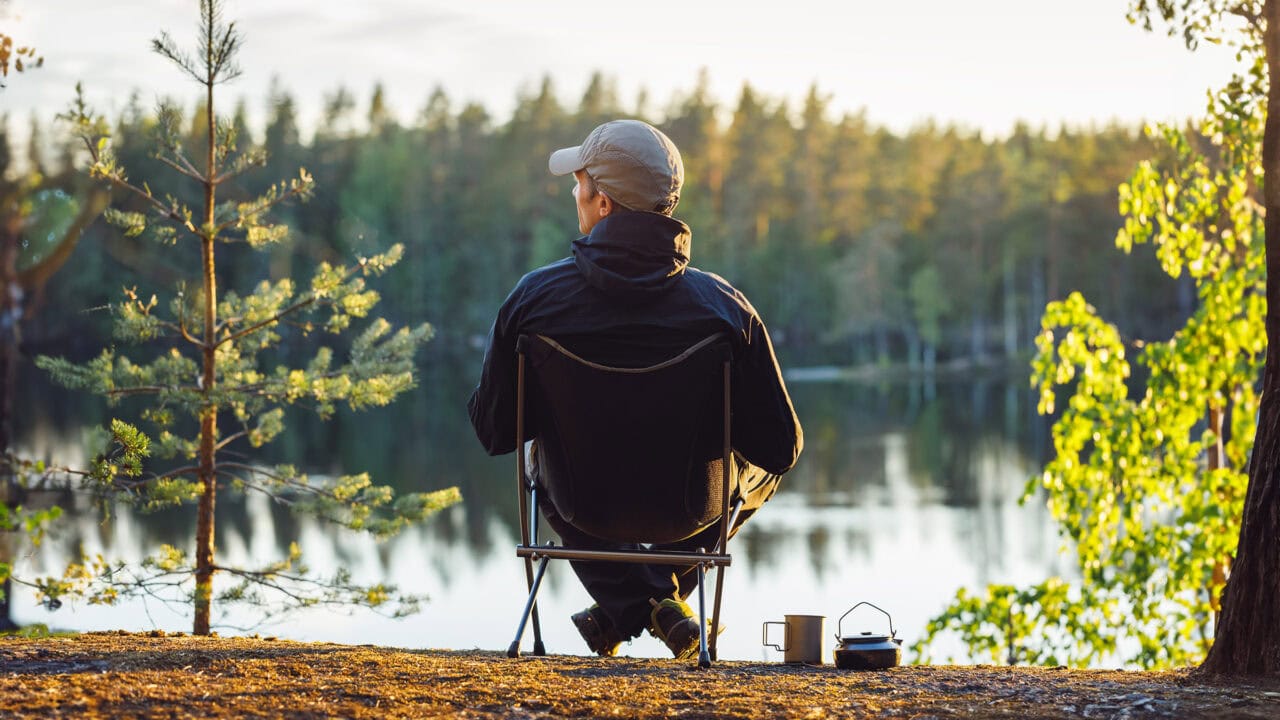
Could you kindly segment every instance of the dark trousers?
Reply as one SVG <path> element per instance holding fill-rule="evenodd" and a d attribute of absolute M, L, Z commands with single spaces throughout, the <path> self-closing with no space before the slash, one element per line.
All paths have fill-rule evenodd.
<path fill-rule="evenodd" d="M 571 565 L 587 591 L 624 638 L 637 637 L 649 624 L 651 609 L 650 599 L 687 598 L 697 587 L 696 567 L 598 561 L 571 561 Z M 731 498 L 730 507 L 740 497 L 744 505 L 730 531 L 730 537 L 775 493 L 781 478 L 743 461 L 735 455 L 734 459 L 738 469 L 738 492 Z M 568 546 L 594 550 L 635 550 L 642 546 L 634 543 L 625 544 L 604 540 L 583 532 L 561 518 L 545 493 L 539 493 L 539 507 L 548 524 Z M 721 525 L 717 522 L 688 538 L 672 543 L 651 545 L 651 549 L 658 551 L 696 551 L 699 547 L 710 551 L 718 542 Z M 536 451 L 530 453 L 530 475 L 536 477 Z"/>

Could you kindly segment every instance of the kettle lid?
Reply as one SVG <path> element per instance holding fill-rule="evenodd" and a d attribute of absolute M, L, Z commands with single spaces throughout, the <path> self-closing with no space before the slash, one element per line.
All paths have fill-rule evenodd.
<path fill-rule="evenodd" d="M 902 642 L 892 635 L 887 635 L 865 631 L 858 634 L 852 635 L 844 635 L 839 638 L 840 642 L 847 644 L 860 645 L 882 643 L 888 641 Z"/>

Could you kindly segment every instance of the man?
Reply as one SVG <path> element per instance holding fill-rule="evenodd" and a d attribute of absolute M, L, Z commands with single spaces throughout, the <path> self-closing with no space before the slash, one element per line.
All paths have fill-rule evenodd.
<path fill-rule="evenodd" d="M 515 451 L 516 341 L 521 334 L 546 334 L 582 357 L 606 364 L 639 367 L 668 359 L 709 334 L 729 331 L 734 358 L 732 440 L 740 480 L 732 498 L 745 501 L 734 531 L 775 492 L 781 474 L 793 467 L 802 447 L 802 434 L 762 321 L 745 297 L 721 277 L 689 267 L 690 229 L 673 217 L 683 180 L 683 164 L 675 144 L 656 128 L 636 120 L 615 120 L 595 128 L 581 145 L 553 152 L 548 169 L 556 176 L 572 174 L 577 182 L 572 190 L 582 237 L 572 242 L 572 256 L 533 271 L 522 278 L 501 307 L 491 331 L 480 382 L 469 402 L 469 415 L 479 438 L 491 456 Z M 593 652 L 613 656 L 621 643 L 647 630 L 665 642 L 676 658 L 697 653 L 699 629 L 696 617 L 684 600 L 696 587 L 696 570 L 685 567 L 575 561 L 573 567 L 596 604 L 571 618 Z M 548 500 L 539 504 L 549 524 L 568 545 L 599 549 L 619 548 L 565 523 Z M 685 550 L 715 545 L 716 525 L 688 539 L 654 549 Z M 530 455 L 536 473 L 536 440 Z"/>

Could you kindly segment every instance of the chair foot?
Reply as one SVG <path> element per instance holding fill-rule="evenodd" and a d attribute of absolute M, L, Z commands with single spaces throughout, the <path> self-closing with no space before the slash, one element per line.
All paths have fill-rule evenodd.
<path fill-rule="evenodd" d="M 521 654 L 520 651 L 520 646 L 518 641 L 516 641 L 511 643 L 507 651 L 508 658 L 519 658 Z"/>
<path fill-rule="evenodd" d="M 711 659 L 709 653 L 706 651 L 702 651 L 699 655 L 698 667 L 702 669 L 706 669 L 711 667 Z"/>
<path fill-rule="evenodd" d="M 539 639 L 534 644 L 533 654 L 536 656 L 544 656 L 547 654 L 546 652 L 544 643 Z"/>

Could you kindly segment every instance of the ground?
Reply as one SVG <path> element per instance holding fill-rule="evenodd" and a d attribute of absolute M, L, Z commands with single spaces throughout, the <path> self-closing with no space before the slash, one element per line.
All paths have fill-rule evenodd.
<path fill-rule="evenodd" d="M 555 656 L 508 659 L 503 653 L 418 650 L 297 642 L 265 638 L 197 637 L 156 631 L 146 634 L 94 633 L 64 637 L 0 639 L 0 718 L 154 718 L 335 717 L 352 718 L 456 717 L 461 718 L 704 718 L 847 718 L 870 717 L 935 718 L 1280 718 L 1280 681 L 1208 681 L 1181 671 L 1154 673 L 994 667 L 906 667 L 863 673 L 837 669 L 752 662 L 723 662 L 703 671 L 684 661 Z"/>

